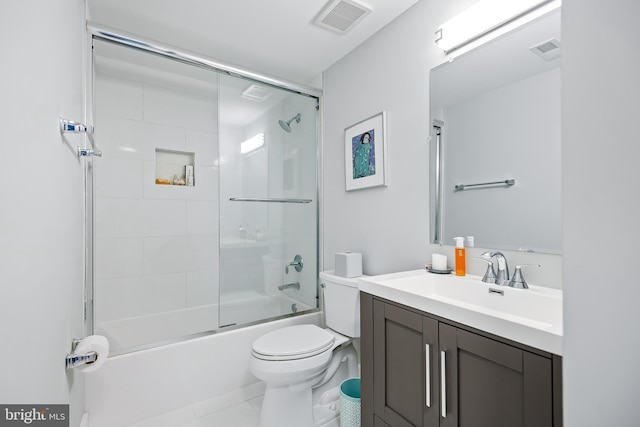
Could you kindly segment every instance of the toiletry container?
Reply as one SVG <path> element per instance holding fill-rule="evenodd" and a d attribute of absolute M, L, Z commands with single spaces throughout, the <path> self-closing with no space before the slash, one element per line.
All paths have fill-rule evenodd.
<path fill-rule="evenodd" d="M 455 272 L 456 276 L 466 276 L 466 250 L 464 246 L 464 237 L 455 237 L 454 240 L 456 242 L 455 253 Z"/>

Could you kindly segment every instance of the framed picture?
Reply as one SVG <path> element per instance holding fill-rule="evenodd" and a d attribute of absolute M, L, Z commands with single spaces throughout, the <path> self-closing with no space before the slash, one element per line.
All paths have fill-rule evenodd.
<path fill-rule="evenodd" d="M 345 157 L 346 191 L 356 190 L 360 189 L 387 185 L 386 170 L 386 155 L 387 151 L 386 130 L 386 112 L 382 111 L 345 129 Z"/>

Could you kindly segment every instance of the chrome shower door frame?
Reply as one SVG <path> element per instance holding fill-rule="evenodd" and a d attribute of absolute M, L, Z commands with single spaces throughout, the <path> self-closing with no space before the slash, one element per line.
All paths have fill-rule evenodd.
<path fill-rule="evenodd" d="M 320 270 L 322 255 L 322 244 L 320 239 L 321 219 L 320 214 L 321 210 L 322 126 L 322 91 L 318 89 L 233 66 L 208 58 L 191 51 L 109 27 L 87 21 L 87 54 L 85 96 L 85 112 L 87 123 L 93 127 L 95 120 L 95 85 L 96 75 L 93 45 L 94 39 L 143 51 L 190 65 L 280 89 L 317 100 L 316 125 L 316 243 L 317 248 L 315 261 L 316 271 Z M 94 217 L 95 204 L 94 172 L 94 162 L 101 160 L 91 157 L 84 157 L 85 181 L 85 270 L 84 321 L 85 335 L 94 334 L 95 328 L 94 295 L 95 267 L 94 234 L 95 230 Z M 153 347 L 167 343 L 181 341 L 195 337 L 218 333 L 220 329 L 186 336 L 144 346 L 137 347 L 136 350 Z M 279 316 L 281 318 L 315 312 L 322 309 L 319 296 L 319 279 L 316 277 L 316 291 L 318 303 L 315 309 Z M 263 323 L 259 321 L 237 326 L 242 327 Z M 227 330 L 236 328 L 224 328 Z"/>

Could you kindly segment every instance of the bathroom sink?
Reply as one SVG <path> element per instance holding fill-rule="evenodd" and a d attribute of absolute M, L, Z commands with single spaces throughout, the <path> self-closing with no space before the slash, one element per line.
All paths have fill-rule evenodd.
<path fill-rule="evenodd" d="M 359 290 L 393 301 L 457 322 L 555 354 L 562 355 L 562 291 L 543 287 L 530 285 L 530 289 L 518 289 L 482 282 L 479 276 L 468 275 L 463 277 L 433 274 L 423 270 L 410 271 L 369 277 L 359 279 Z"/>

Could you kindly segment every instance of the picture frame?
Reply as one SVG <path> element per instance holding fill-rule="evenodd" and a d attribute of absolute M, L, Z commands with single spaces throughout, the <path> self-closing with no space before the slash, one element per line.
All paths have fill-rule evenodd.
<path fill-rule="evenodd" d="M 350 191 L 387 185 L 387 166 L 386 162 L 387 152 L 386 119 L 386 111 L 381 112 L 345 128 L 345 139 L 344 143 L 345 155 L 345 163 L 346 191 Z"/>

